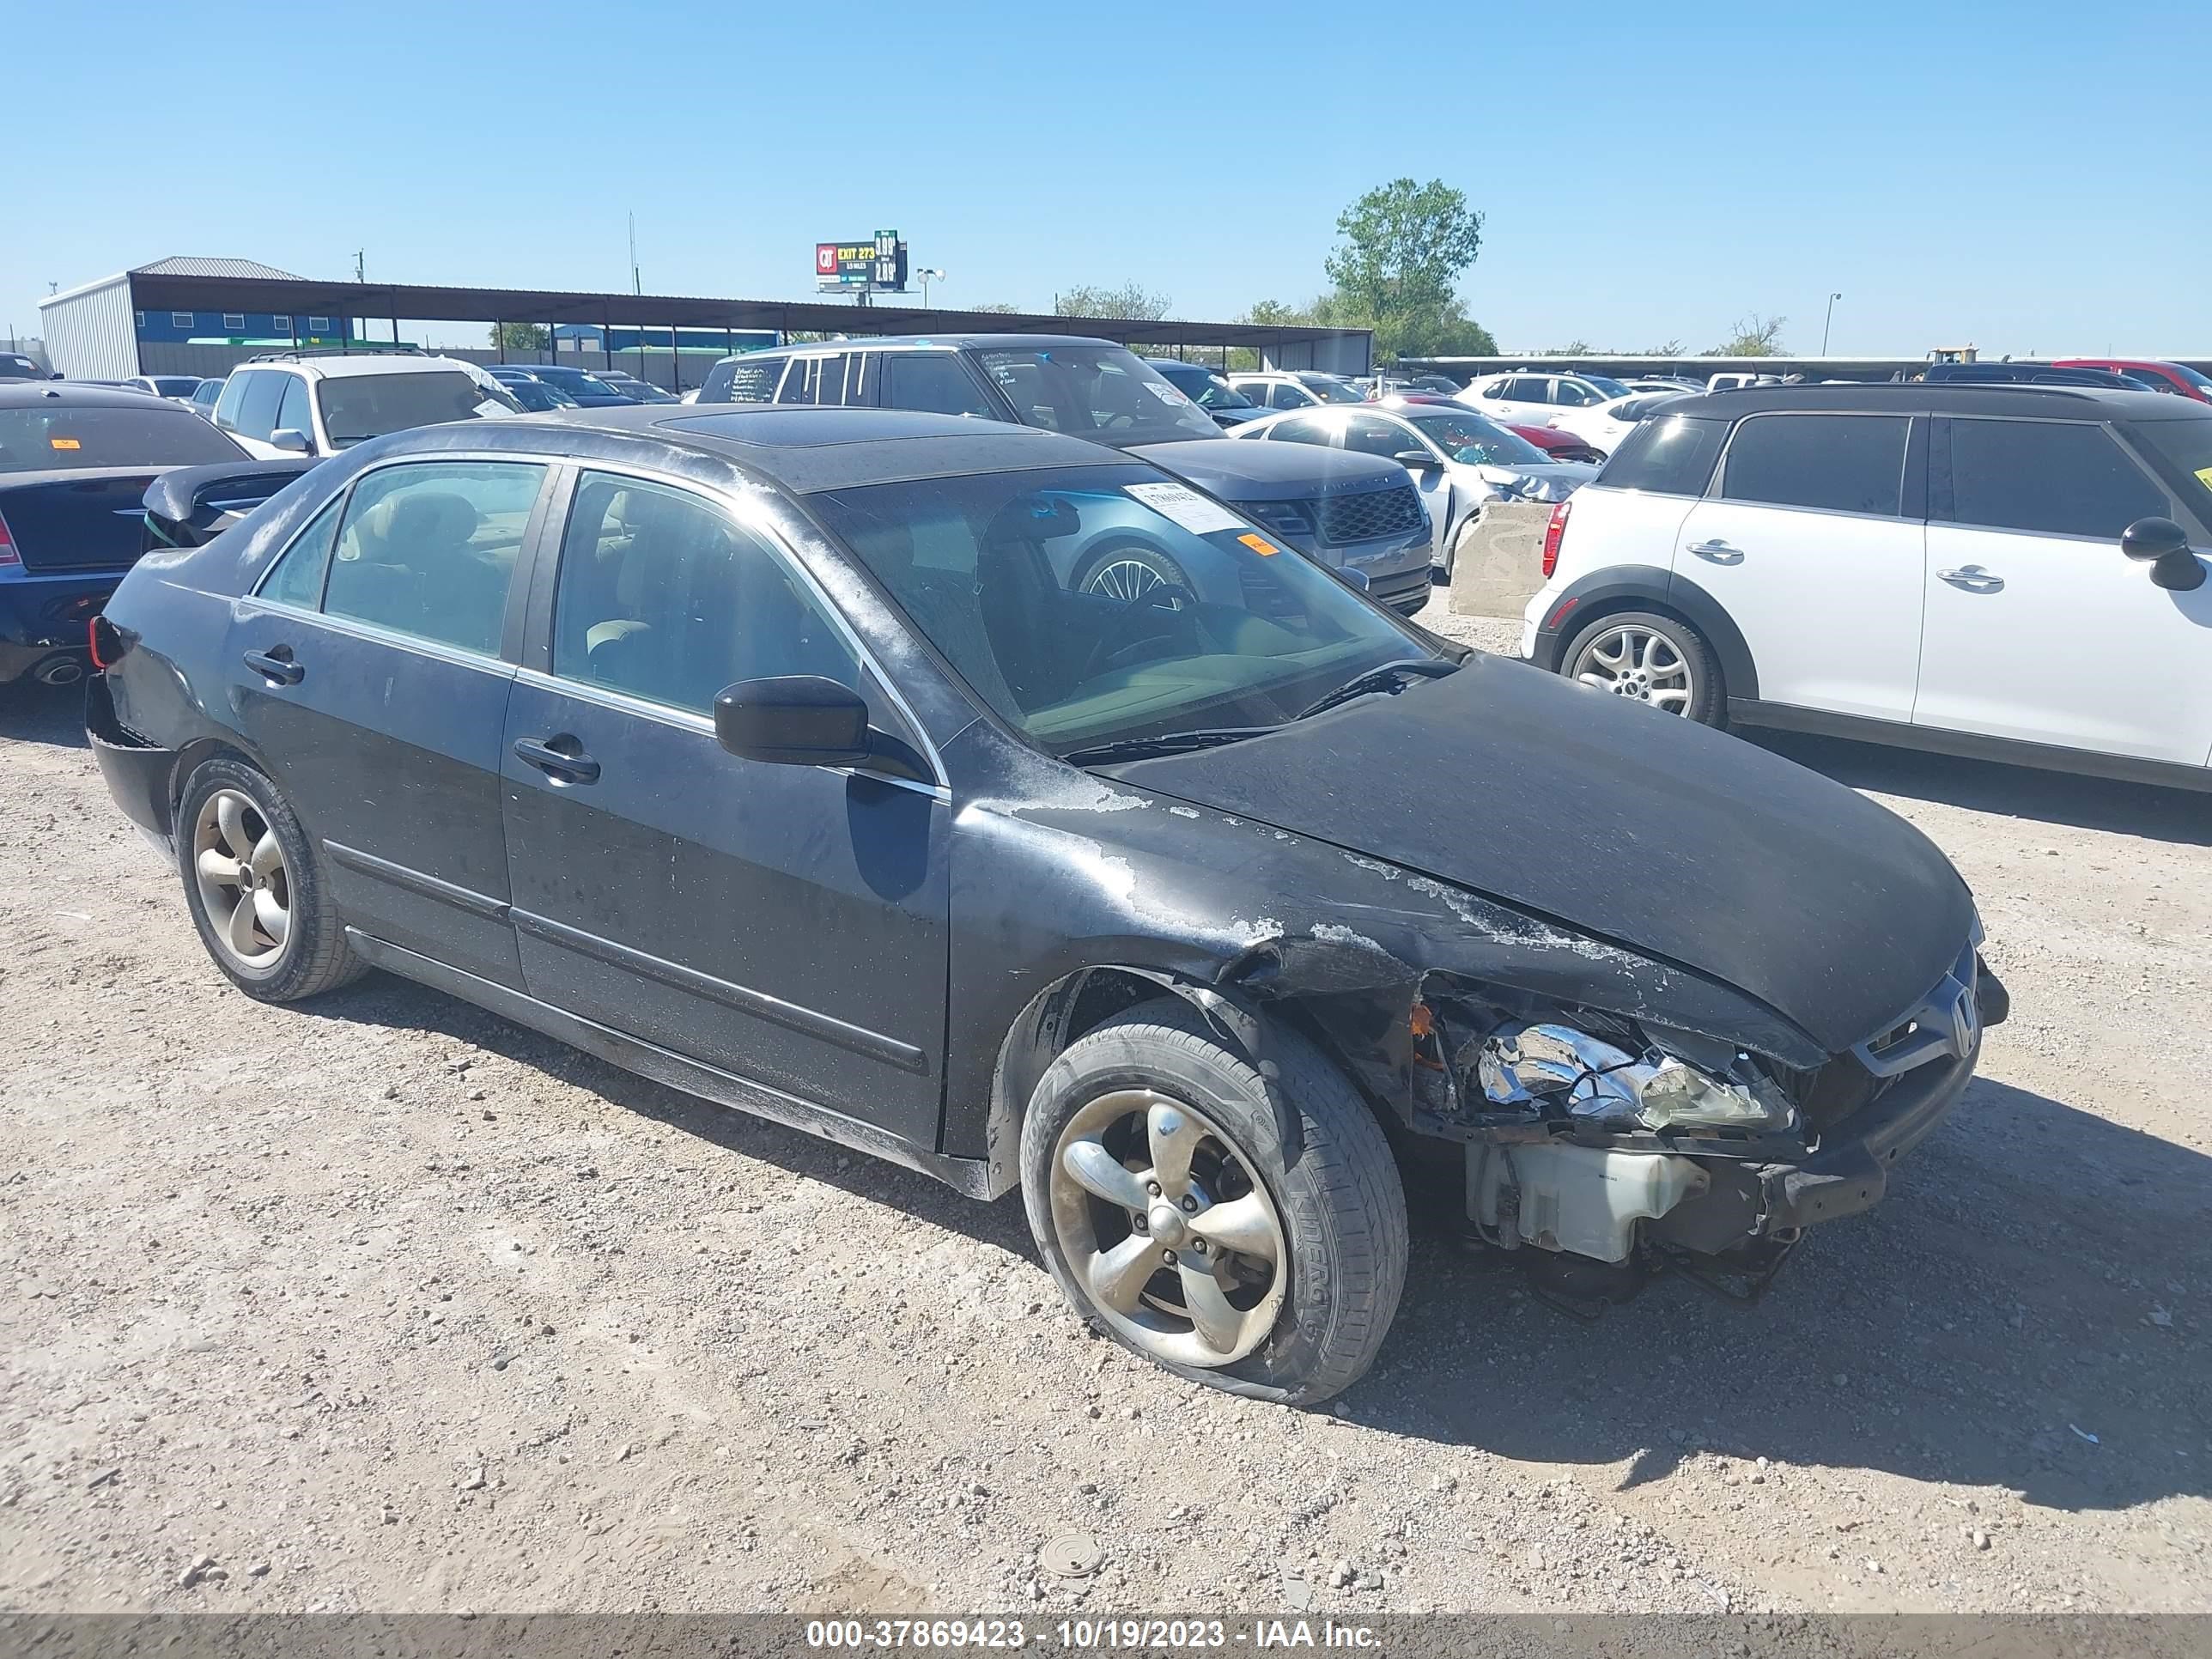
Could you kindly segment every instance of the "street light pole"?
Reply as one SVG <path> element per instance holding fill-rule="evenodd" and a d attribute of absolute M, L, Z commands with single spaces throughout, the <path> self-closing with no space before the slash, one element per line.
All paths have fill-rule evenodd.
<path fill-rule="evenodd" d="M 929 285 L 933 279 L 940 281 L 946 279 L 946 273 L 942 268 L 918 268 L 915 273 L 922 283 L 923 308 L 927 309 L 929 306 Z"/>
<path fill-rule="evenodd" d="M 1824 358 L 1827 355 L 1830 328 L 1832 324 L 1833 306 L 1836 301 L 1843 297 L 1841 292 L 1833 292 L 1828 298 L 1822 338 L 1821 355 Z"/>

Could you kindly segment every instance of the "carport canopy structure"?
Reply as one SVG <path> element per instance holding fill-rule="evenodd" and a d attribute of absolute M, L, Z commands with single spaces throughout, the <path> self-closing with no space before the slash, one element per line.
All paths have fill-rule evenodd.
<path fill-rule="evenodd" d="M 790 301 L 264 278 L 133 271 L 129 277 L 136 309 L 344 316 L 391 323 L 397 341 L 399 320 L 495 324 L 597 325 L 600 329 L 774 331 L 853 336 L 977 332 L 1078 335 L 1107 338 L 1144 353 L 1180 355 L 1190 348 L 1251 348 L 1269 367 L 1363 374 L 1372 367 L 1372 333 L 1363 330 L 1171 319 L 1095 318 L 813 301 Z"/>

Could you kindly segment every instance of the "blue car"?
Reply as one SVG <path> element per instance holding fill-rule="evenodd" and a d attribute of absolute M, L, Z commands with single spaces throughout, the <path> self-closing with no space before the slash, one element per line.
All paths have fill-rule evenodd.
<path fill-rule="evenodd" d="M 617 385 L 581 368 L 562 365 L 490 365 L 486 371 L 504 384 L 534 381 L 550 386 L 562 392 L 575 405 L 584 407 L 608 407 L 634 404 L 641 401 L 623 392 Z"/>
<path fill-rule="evenodd" d="M 133 391 L 28 380 L 0 382 L 0 685 L 27 677 L 52 686 L 82 680 L 89 660 L 87 626 L 143 548 L 143 495 L 156 477 L 173 467 L 247 461 L 247 453 L 228 435 L 175 403 Z"/>

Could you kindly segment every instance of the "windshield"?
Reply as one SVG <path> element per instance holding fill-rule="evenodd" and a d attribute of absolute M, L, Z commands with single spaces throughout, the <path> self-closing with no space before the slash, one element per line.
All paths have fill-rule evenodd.
<path fill-rule="evenodd" d="M 154 376 L 151 383 L 159 396 L 173 398 L 189 398 L 196 392 L 200 384 L 199 377 Z"/>
<path fill-rule="evenodd" d="M 2176 418 L 2134 422 L 2130 431 L 2169 464 L 2175 483 L 2182 488 L 2200 520 L 2212 526 L 2212 418 Z"/>
<path fill-rule="evenodd" d="M 993 348 L 977 349 L 974 355 L 1013 406 L 1018 419 L 1024 424 L 1103 441 L 1118 446 L 1194 438 L 1219 439 L 1220 430 L 1188 398 L 1127 349 L 1109 345 L 1066 345 L 1044 349 Z"/>
<path fill-rule="evenodd" d="M 623 397 L 626 395 L 611 384 L 588 372 L 572 368 L 549 366 L 538 368 L 533 372 L 538 379 L 559 386 L 573 397 L 580 395 Z"/>
<path fill-rule="evenodd" d="M 2212 380 L 2198 371 L 2185 364 L 2174 363 L 2167 366 L 2171 371 L 2202 392 L 2212 396 Z"/>
<path fill-rule="evenodd" d="M 1212 371 L 1194 366 L 1180 365 L 1160 368 L 1158 372 L 1174 386 L 1194 400 L 1202 410 L 1254 408 L 1252 402 Z"/>
<path fill-rule="evenodd" d="M 1272 726 L 1287 721 L 1352 677 L 1386 664 L 1434 655 L 1384 612 L 1249 521 L 1150 467 L 1133 465 L 966 477 L 878 485 L 815 495 L 810 504 L 867 566 L 976 695 L 1012 726 L 1054 753 L 1115 740 L 1218 727 Z"/>
<path fill-rule="evenodd" d="M 1359 403 L 1366 401 L 1363 394 L 1356 388 L 1331 376 L 1316 374 L 1298 376 L 1302 384 L 1325 401 L 1337 403 Z"/>
<path fill-rule="evenodd" d="M 73 407 L 57 403 L 32 408 L 0 409 L 0 472 L 88 468 L 186 465 L 243 459 L 245 452 L 214 427 L 188 410 L 149 402 L 145 408 Z"/>
<path fill-rule="evenodd" d="M 460 370 L 331 377 L 320 382 L 317 392 L 324 423 L 332 444 L 341 449 L 392 432 L 511 410 L 517 407 L 510 396 Z"/>
<path fill-rule="evenodd" d="M 1453 461 L 1465 464 L 1514 466 L 1548 464 L 1548 457 L 1534 444 L 1480 416 L 1439 410 L 1437 413 L 1408 411 L 1406 417 Z"/>
<path fill-rule="evenodd" d="M 514 381 L 506 383 L 507 392 L 526 411 L 537 412 L 575 406 L 574 400 L 549 384 L 535 381 Z"/>

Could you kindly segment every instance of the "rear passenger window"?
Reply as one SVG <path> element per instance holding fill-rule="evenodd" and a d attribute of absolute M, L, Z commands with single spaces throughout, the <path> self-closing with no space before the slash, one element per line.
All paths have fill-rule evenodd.
<path fill-rule="evenodd" d="M 1810 414 L 1782 414 L 1749 417 L 1739 423 L 1724 465 L 1723 495 L 1735 501 L 1894 516 L 1900 511 L 1903 469 L 1910 422 L 1907 416 Z"/>
<path fill-rule="evenodd" d="M 859 661 L 842 632 L 776 549 L 710 502 L 687 492 L 617 475 L 586 472 L 580 477 L 563 544 L 556 587 L 552 668 L 554 674 L 698 714 L 710 714 L 718 692 L 736 681 L 786 675 L 818 674 L 861 691 Z"/>
<path fill-rule="evenodd" d="M 314 440 L 314 428 L 307 380 L 298 376 L 285 376 L 286 386 L 272 429 L 291 429 L 298 431 L 312 443 Z"/>
<path fill-rule="evenodd" d="M 275 427 L 276 418 L 286 386 L 298 377 L 271 370 L 252 371 L 242 376 L 245 385 L 234 418 L 234 428 L 240 435 L 265 442 Z"/>
<path fill-rule="evenodd" d="M 1691 496 L 1704 495 L 1729 429 L 1726 421 L 1674 415 L 1656 417 L 1638 423 L 1613 452 L 1598 479 L 1606 487 Z"/>
<path fill-rule="evenodd" d="M 545 470 L 537 464 L 437 462 L 398 465 L 368 474 L 354 487 L 341 524 L 324 597 L 324 611 L 409 635 L 489 655 L 498 651 L 513 571 Z"/>
<path fill-rule="evenodd" d="M 2115 539 L 2138 518 L 2170 515 L 2172 509 L 2165 494 L 2100 426 L 2081 422 L 2014 422 L 1957 418 L 1951 422 L 1952 495 L 1956 522 L 2044 534 Z"/>
<path fill-rule="evenodd" d="M 994 418 L 993 411 L 957 359 L 947 353 L 888 353 L 884 362 L 881 400 L 884 406 L 937 413 Z"/>
<path fill-rule="evenodd" d="M 718 364 L 710 372 L 701 393 L 700 401 L 755 404 L 772 402 L 779 377 L 787 359 L 779 357 L 750 357 Z"/>
<path fill-rule="evenodd" d="M 320 608 L 325 574 L 334 544 L 343 495 L 333 499 L 282 554 L 260 586 L 258 597 L 312 611 Z"/>

